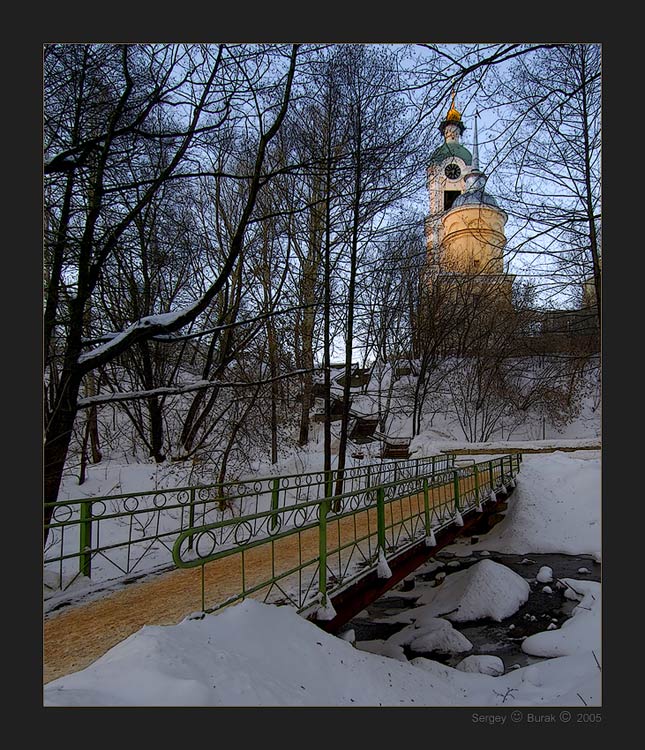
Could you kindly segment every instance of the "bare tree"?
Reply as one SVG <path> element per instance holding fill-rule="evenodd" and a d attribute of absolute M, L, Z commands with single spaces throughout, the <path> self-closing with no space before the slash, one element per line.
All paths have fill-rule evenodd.
<path fill-rule="evenodd" d="M 45 503 L 55 501 L 78 408 L 79 389 L 86 374 L 115 359 L 137 343 L 177 331 L 198 318 L 221 293 L 243 248 L 245 233 L 261 187 L 267 183 L 262 170 L 268 146 L 280 127 L 288 109 L 297 56 L 297 44 L 290 51 L 279 47 L 272 50 L 198 46 L 83 46 L 53 45 L 45 54 L 45 171 L 49 181 L 45 193 L 51 201 L 47 208 L 50 230 L 46 239 L 46 263 L 48 267 L 44 326 L 48 392 L 44 447 Z M 256 156 L 251 174 L 241 183 L 246 197 L 225 257 L 207 290 L 188 305 L 170 314 L 142 318 L 92 351 L 84 352 L 83 330 L 86 311 L 92 304 L 99 281 L 125 238 L 132 238 L 136 223 L 165 184 L 190 173 L 182 170 L 234 115 L 233 103 L 243 93 L 242 101 L 266 101 L 265 109 L 256 111 L 253 135 Z M 268 54 L 281 57 L 281 72 L 268 82 L 260 61 Z M 159 158 L 152 161 L 142 156 L 155 147 Z M 134 200 L 127 200 L 137 188 L 142 191 Z M 49 520 L 52 508 L 46 505 L 45 522 Z"/>
<path fill-rule="evenodd" d="M 600 118 L 601 94 L 601 61 L 600 46 L 596 44 L 566 44 L 543 50 L 517 59 L 510 75 L 506 74 L 500 100 L 507 114 L 500 117 L 496 139 L 497 159 L 504 167 L 502 171 L 512 190 L 504 196 L 505 203 L 522 229 L 520 253 L 547 261 L 543 273 L 553 279 L 552 290 L 579 305 L 584 284 L 590 280 L 594 291 L 598 321 L 601 314 L 601 260 L 600 237 L 601 207 L 600 180 L 601 130 Z"/>

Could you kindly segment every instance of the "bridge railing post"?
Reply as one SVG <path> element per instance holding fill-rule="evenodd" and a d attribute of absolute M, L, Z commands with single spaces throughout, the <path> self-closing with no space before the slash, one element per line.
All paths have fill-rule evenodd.
<path fill-rule="evenodd" d="M 477 504 L 480 504 L 479 476 L 479 472 L 477 464 L 473 464 L 474 473 L 475 493 L 475 497 Z"/>
<path fill-rule="evenodd" d="M 428 481 L 427 477 L 423 477 L 423 491 L 424 511 L 425 525 L 426 537 L 429 537 L 431 532 L 431 521 L 429 501 L 429 492 Z"/>
<path fill-rule="evenodd" d="M 490 486 L 491 492 L 495 490 L 494 484 L 494 480 L 493 461 L 489 459 L 489 472 Z"/>
<path fill-rule="evenodd" d="M 321 603 L 324 608 L 327 604 L 327 516 L 330 500 L 327 496 L 319 505 L 319 591 L 321 598 Z"/>
<path fill-rule="evenodd" d="M 279 494 L 280 477 L 277 477 L 272 480 L 271 501 L 271 508 L 272 512 L 271 519 L 271 528 L 275 530 L 278 520 Z"/>
<path fill-rule="evenodd" d="M 455 504 L 455 510 L 458 511 L 460 510 L 460 497 L 459 492 L 460 494 L 459 481 L 459 474 L 458 470 L 454 470 L 453 473 L 454 500 Z"/>
<path fill-rule="evenodd" d="M 83 576 L 91 577 L 91 556 L 92 533 L 92 501 L 82 501 L 80 504 L 80 517 L 79 540 L 80 553 L 79 556 L 79 571 Z"/>
<path fill-rule="evenodd" d="M 379 486 L 377 489 L 377 532 L 378 546 L 385 556 L 385 511 L 384 502 L 385 494 L 383 486 Z"/>
<path fill-rule="evenodd" d="M 195 489 L 194 487 L 190 489 L 189 512 L 189 517 L 188 522 L 189 528 L 193 528 L 195 524 Z M 194 542 L 194 538 L 192 534 L 188 538 L 188 549 L 192 549 Z"/>

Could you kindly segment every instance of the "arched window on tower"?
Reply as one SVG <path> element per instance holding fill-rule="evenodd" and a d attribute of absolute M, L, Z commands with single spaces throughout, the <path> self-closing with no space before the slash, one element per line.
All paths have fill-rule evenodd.
<path fill-rule="evenodd" d="M 444 190 L 444 211 L 449 210 L 452 206 L 455 200 L 461 193 L 459 190 Z"/>

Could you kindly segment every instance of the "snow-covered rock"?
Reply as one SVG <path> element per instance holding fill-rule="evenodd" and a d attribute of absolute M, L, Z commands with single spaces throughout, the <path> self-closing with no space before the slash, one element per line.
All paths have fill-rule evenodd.
<path fill-rule="evenodd" d="M 537 575 L 536 580 L 541 583 L 548 583 L 553 581 L 553 570 L 548 566 L 542 566 L 539 570 Z"/>
<path fill-rule="evenodd" d="M 490 655 L 470 655 L 456 665 L 456 669 L 465 672 L 485 674 L 496 677 L 504 674 L 505 670 L 503 661 L 498 657 Z"/>
<path fill-rule="evenodd" d="M 528 598 L 531 589 L 524 579 L 509 568 L 491 560 L 481 560 L 467 569 L 448 576 L 440 587 L 431 588 L 422 594 L 417 603 L 424 606 L 428 614 L 435 616 L 443 615 L 452 621 L 463 622 L 486 618 L 500 621 L 514 614 Z"/>
<path fill-rule="evenodd" d="M 542 588 L 542 592 L 548 594 L 552 594 L 553 592 L 552 588 L 551 587 L 547 585 Z"/>
<path fill-rule="evenodd" d="M 445 619 L 429 616 L 427 610 L 421 608 L 412 610 L 409 614 L 410 618 L 414 620 L 414 624 L 401 630 L 388 638 L 386 643 L 399 646 L 407 646 L 414 652 L 420 653 L 427 652 L 435 652 L 445 654 L 466 652 L 472 650 L 472 643 L 461 633 L 453 628 L 452 623 Z"/>

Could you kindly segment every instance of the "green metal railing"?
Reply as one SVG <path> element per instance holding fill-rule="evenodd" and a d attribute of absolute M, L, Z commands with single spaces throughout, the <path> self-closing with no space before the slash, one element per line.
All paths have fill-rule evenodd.
<path fill-rule="evenodd" d="M 454 523 L 458 512 L 463 516 L 477 509 L 500 493 L 507 494 L 522 461 L 522 454 L 513 454 L 463 467 L 451 467 L 432 473 L 401 477 L 337 495 L 271 509 L 187 529 L 178 536 L 173 547 L 173 559 L 178 568 L 200 568 L 202 611 L 212 612 L 249 596 L 261 596 L 263 601 L 290 604 L 303 611 L 318 602 L 324 605 L 331 592 L 337 593 L 377 565 L 380 553 L 390 559 L 424 539 L 428 542 L 434 532 Z"/>
<path fill-rule="evenodd" d="M 172 565 L 172 548 L 177 537 L 188 529 L 267 513 L 272 534 L 280 532 L 290 520 L 284 512 L 285 508 L 298 507 L 297 519 L 314 512 L 339 477 L 335 469 L 326 477 L 324 471 L 246 479 L 193 487 L 182 487 L 70 500 L 48 504 L 52 511 L 44 554 L 45 584 L 51 591 L 64 590 L 77 581 L 107 580 Z M 400 479 L 436 474 L 455 466 L 454 453 L 420 459 L 390 461 L 347 468 L 343 472 L 343 491 L 350 494 Z M 193 543 L 192 539 L 188 543 L 189 550 Z"/>

